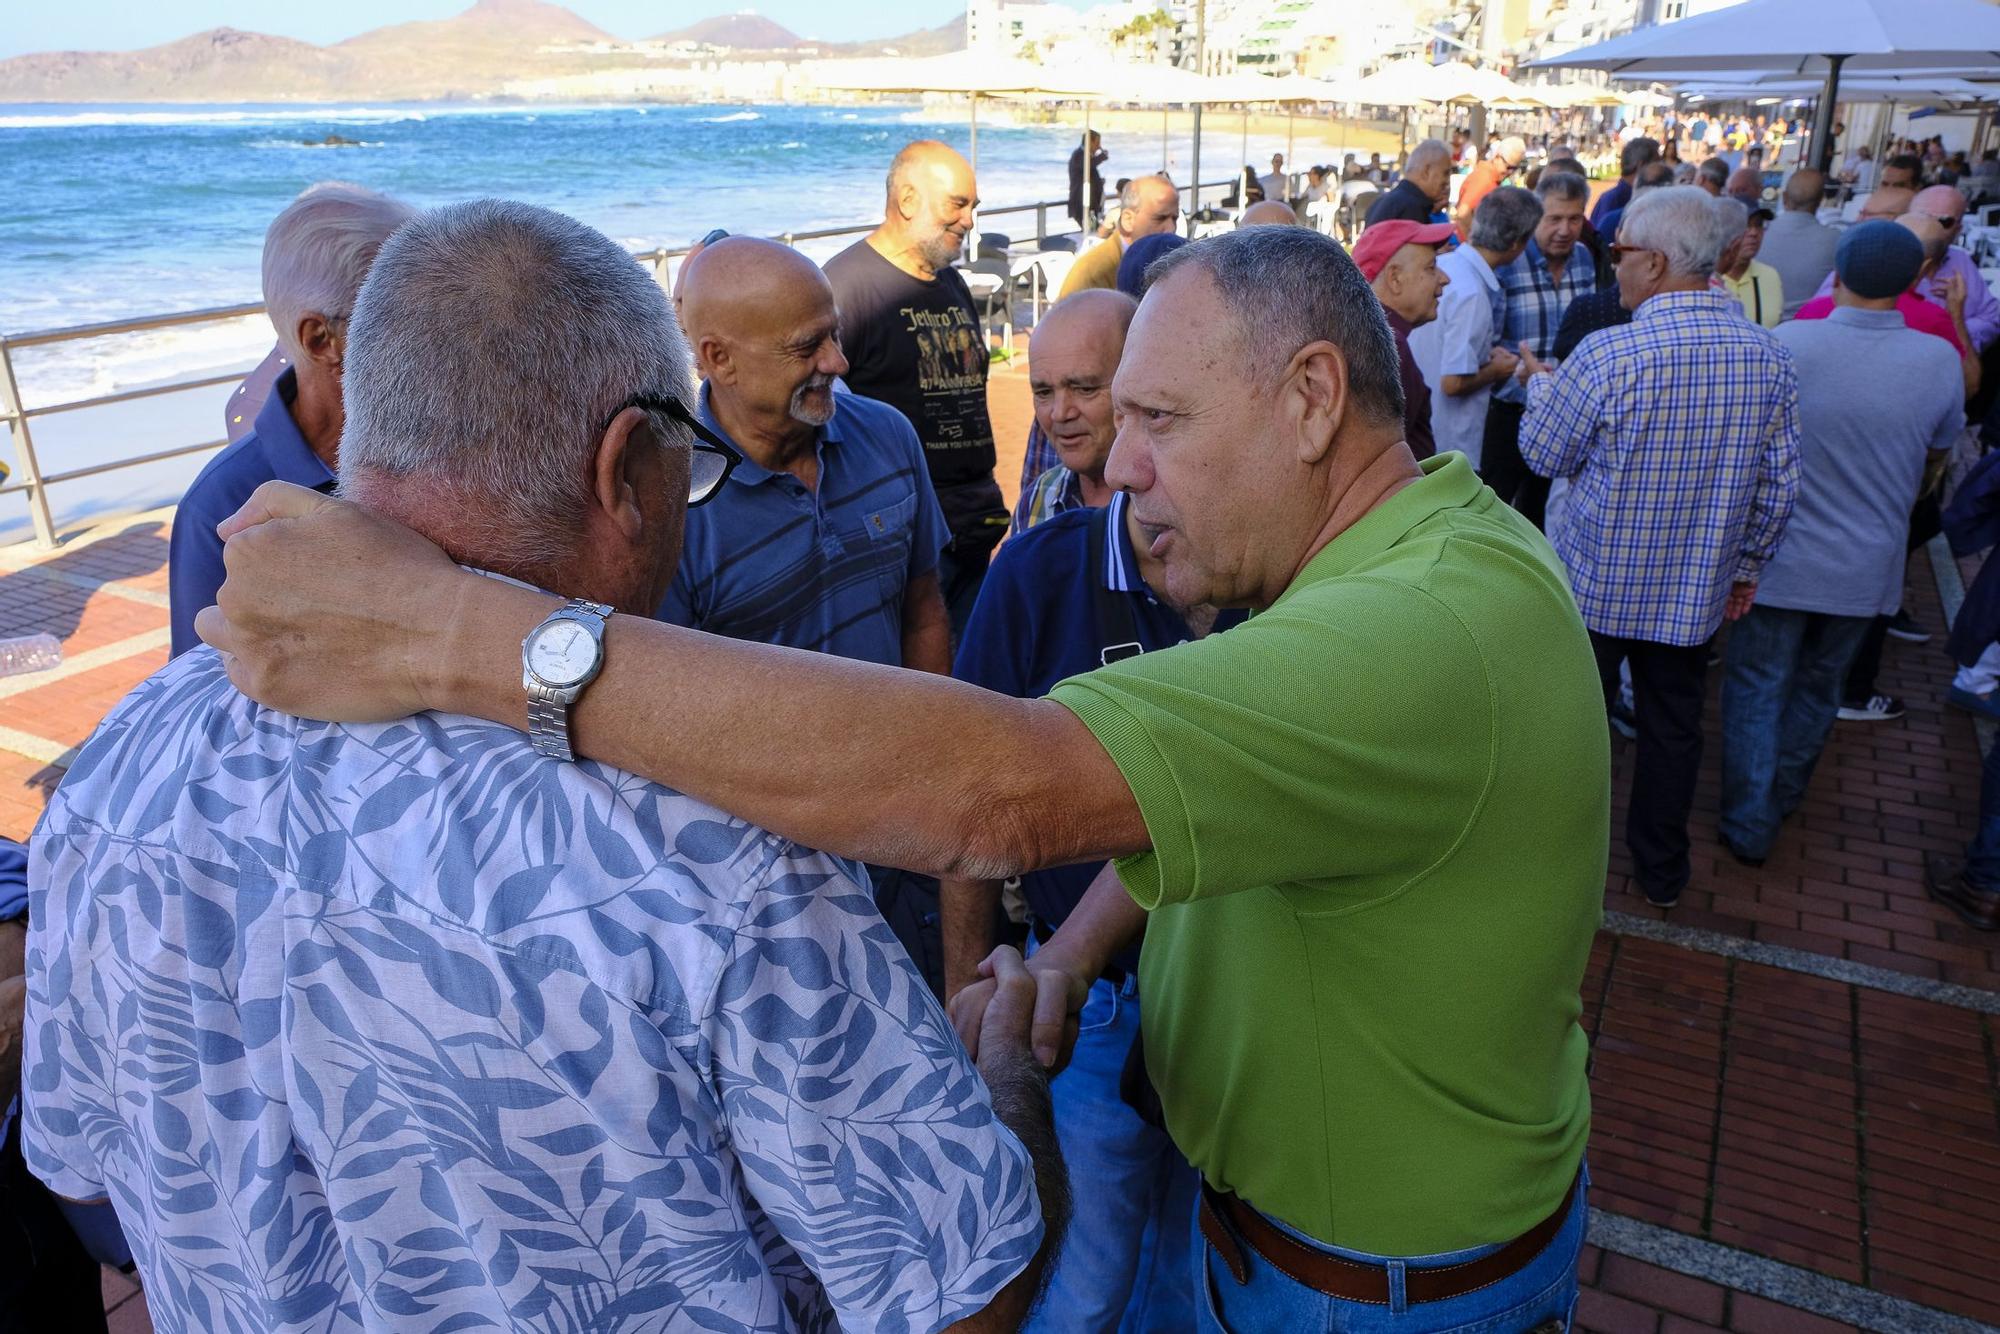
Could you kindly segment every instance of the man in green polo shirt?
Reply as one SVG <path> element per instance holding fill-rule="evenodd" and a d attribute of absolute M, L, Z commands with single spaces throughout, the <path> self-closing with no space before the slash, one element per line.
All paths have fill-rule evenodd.
<path fill-rule="evenodd" d="M 1394 340 L 1365 282 L 1339 245 L 1305 229 L 1249 229 L 1185 247 L 1156 271 L 1113 386 L 1122 424 L 1106 477 L 1128 493 L 1172 601 L 1256 608 L 1244 626 L 1065 681 L 1047 701 L 1014 701 L 956 683 L 614 616 L 593 679 L 564 721 L 574 751 L 677 787 L 787 838 L 880 864 L 978 879 L 1079 860 L 1120 859 L 1032 964 L 1047 986 L 1046 1057 L 1087 980 L 1143 925 L 1146 1057 L 1172 1137 L 1204 1175 L 1198 1300 L 1231 1329 L 1323 1327 L 1386 1307 L 1406 1330 L 1521 1329 L 1568 1319 L 1585 1216 L 1580 1168 L 1589 1115 L 1578 991 L 1600 906 L 1608 843 L 1608 741 L 1588 638 L 1547 545 L 1453 454 L 1418 467 L 1404 442 Z M 232 679 L 263 703 L 323 717 L 384 717 L 431 707 L 522 724 L 518 646 L 556 606 L 552 598 L 464 573 L 419 539 L 338 501 L 271 486 L 229 525 L 229 582 L 198 628 L 229 655 Z M 960 1032 L 977 1045 L 977 987 L 959 1002 Z"/>

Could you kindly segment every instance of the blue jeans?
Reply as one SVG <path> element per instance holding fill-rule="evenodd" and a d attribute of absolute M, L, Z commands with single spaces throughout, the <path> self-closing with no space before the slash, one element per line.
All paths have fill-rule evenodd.
<path fill-rule="evenodd" d="M 1194 1243 L 1201 1258 L 1196 1274 L 1200 1312 L 1195 1328 L 1205 1334 L 1259 1334 L 1263 1331 L 1330 1334 L 1516 1334 L 1550 1322 L 1569 1330 L 1578 1292 L 1578 1261 L 1586 1230 L 1588 1173 L 1584 1170 L 1569 1213 L 1560 1231 L 1541 1253 L 1508 1278 L 1460 1297 L 1411 1305 L 1361 1303 L 1329 1296 L 1291 1280 L 1245 1246 L 1246 1282 L 1238 1284 L 1224 1260 L 1199 1232 L 1199 1218 L 1194 1221 Z M 1346 1259 L 1392 1266 L 1392 1284 L 1396 1284 L 1394 1266 L 1421 1269 L 1466 1263 L 1498 1250 L 1504 1243 L 1423 1257 L 1395 1258 L 1368 1254 L 1324 1245 L 1274 1220 L 1269 1220 L 1303 1244 Z"/>
<path fill-rule="evenodd" d="M 2000 737 L 1994 743 L 1989 749 L 1984 761 L 1980 798 L 1978 831 L 1967 849 L 1964 875 L 1975 888 L 2000 893 Z"/>
<path fill-rule="evenodd" d="M 1046 1293 L 1023 1327 L 1024 1331 L 1121 1331 L 1126 1334 L 1187 1330 L 1192 1322 L 1192 1265 L 1185 1222 L 1192 1214 L 1198 1176 L 1161 1129 L 1146 1124 L 1120 1096 L 1120 1079 L 1141 1026 L 1136 977 L 1128 977 L 1121 987 L 1102 979 L 1094 983 L 1081 1013 L 1079 1035 L 1070 1063 L 1051 1084 L 1055 1127 L 1072 1185 L 1072 1217 Z"/>
<path fill-rule="evenodd" d="M 1723 742 L 1720 831 L 1739 852 L 1751 857 L 1767 856 L 1781 821 L 1800 804 L 1840 707 L 1845 677 L 1873 619 L 1755 606 L 1730 629 L 1721 701 Z"/>

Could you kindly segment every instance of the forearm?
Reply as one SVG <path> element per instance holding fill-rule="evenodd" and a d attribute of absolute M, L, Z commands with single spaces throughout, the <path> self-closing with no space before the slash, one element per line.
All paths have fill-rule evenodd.
<path fill-rule="evenodd" d="M 1001 882 L 994 880 L 970 880 L 946 878 L 940 882 L 940 930 L 943 953 L 944 993 L 947 999 L 978 980 L 978 964 L 994 949 L 994 921 L 1000 902 Z"/>
<path fill-rule="evenodd" d="M 955 1334 L 984 1334 L 1018 1330 L 1040 1296 L 1051 1258 L 1058 1254 L 1071 1212 L 1070 1184 L 1054 1129 L 1047 1074 L 1024 1049 L 1010 1045 L 979 1061 L 979 1069 L 989 1088 L 996 1116 L 1026 1147 L 1032 1159 L 1043 1225 L 1042 1243 L 1028 1265 L 996 1295 L 983 1311 L 949 1327 Z"/>
<path fill-rule="evenodd" d="M 906 606 L 902 639 L 902 665 L 909 669 L 949 676 L 952 666 L 952 652 L 949 617 L 933 576 L 914 590 Z"/>
<path fill-rule="evenodd" d="M 780 647 L 729 640 L 622 614 L 607 626 L 604 669 L 571 712 L 572 743 L 577 752 L 658 781 L 791 839 L 834 853 L 939 876 L 998 878 L 1031 868 L 1135 852 L 1150 845 L 1136 803 L 1109 756 L 1072 713 L 1049 700 L 1016 700 L 946 678 Z M 554 597 L 468 574 L 455 579 L 444 626 L 409 666 L 425 705 L 523 727 L 525 707 L 518 667 L 521 639 L 558 604 Z"/>
<path fill-rule="evenodd" d="M 1050 940 L 1038 950 L 1033 963 L 1056 966 L 1087 979 L 1099 976 L 1114 958 L 1138 941 L 1145 928 L 1146 914 L 1126 891 L 1112 863 L 1108 861 Z"/>

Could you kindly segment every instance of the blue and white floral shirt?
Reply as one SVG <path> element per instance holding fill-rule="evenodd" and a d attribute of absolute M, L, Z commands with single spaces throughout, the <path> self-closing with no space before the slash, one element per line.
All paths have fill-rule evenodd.
<path fill-rule="evenodd" d="M 389 725 L 324 725 L 264 711 L 232 690 L 212 650 L 183 654 L 121 703 L 79 754 L 33 840 L 23 1143 L 32 1169 L 62 1195 L 115 1202 L 162 1331 L 389 1330 L 934 1330 L 980 1309 L 1031 1260 L 1042 1231 L 1028 1153 L 1004 1127 L 944 1016 L 849 867 L 616 769 L 543 760 L 510 728 L 434 714 Z"/>

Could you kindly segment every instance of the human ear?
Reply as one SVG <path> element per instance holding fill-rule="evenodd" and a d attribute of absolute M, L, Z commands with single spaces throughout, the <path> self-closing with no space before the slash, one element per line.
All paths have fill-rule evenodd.
<path fill-rule="evenodd" d="M 648 469 L 657 469 L 659 460 L 647 458 L 648 452 L 657 450 L 643 410 L 630 406 L 615 416 L 600 439 L 592 462 L 593 500 L 602 517 L 630 542 L 640 541 L 645 527 L 645 511 L 640 498 Z"/>

